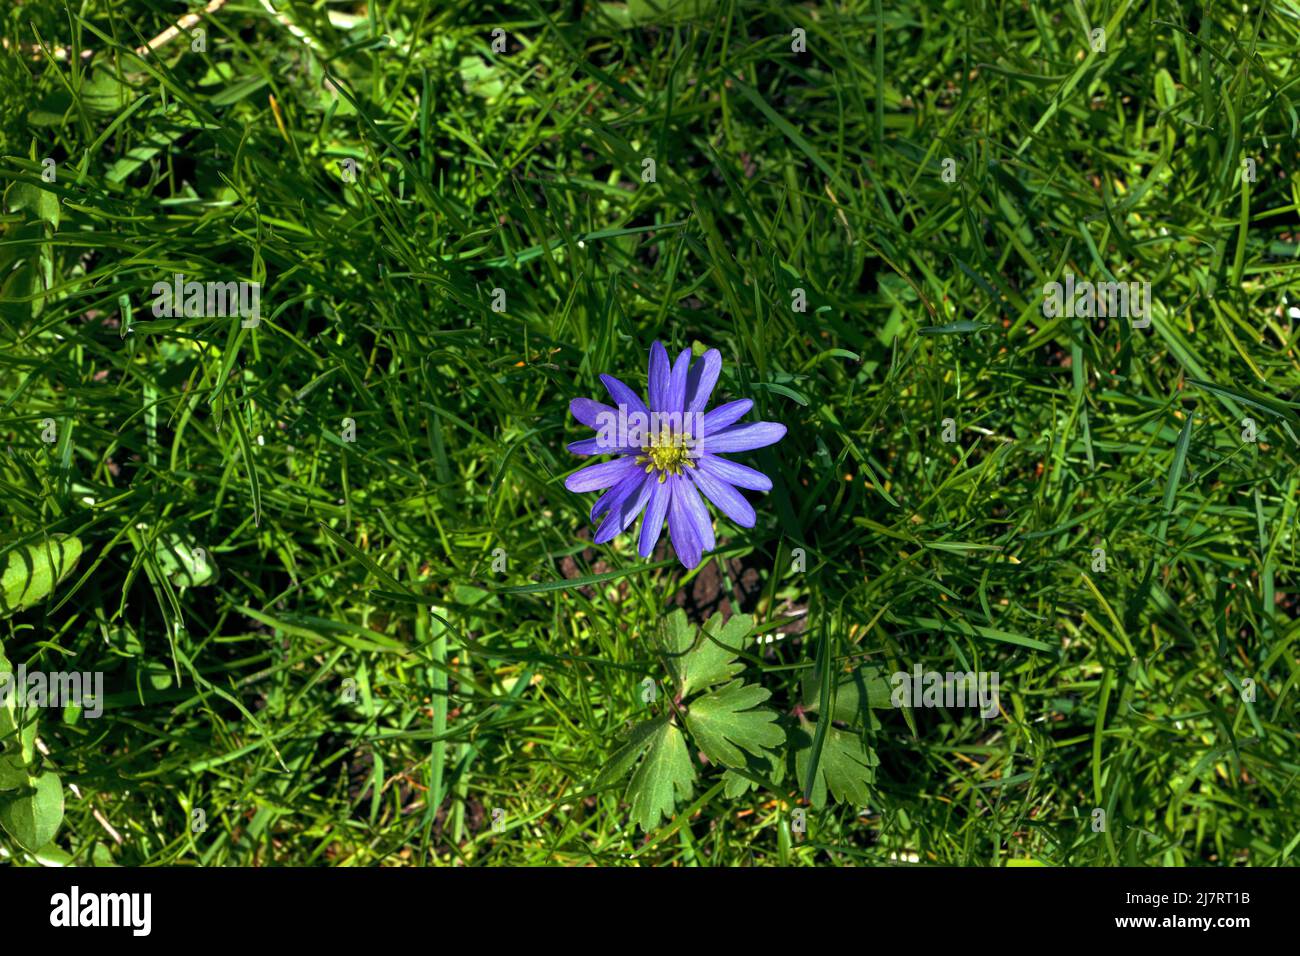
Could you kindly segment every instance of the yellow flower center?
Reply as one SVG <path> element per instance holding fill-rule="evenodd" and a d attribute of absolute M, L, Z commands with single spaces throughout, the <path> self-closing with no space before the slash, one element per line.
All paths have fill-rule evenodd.
<path fill-rule="evenodd" d="M 648 443 L 642 447 L 643 454 L 637 457 L 637 464 L 644 465 L 647 474 L 657 471 L 659 483 L 664 482 L 669 474 L 681 474 L 683 465 L 692 469 L 696 466 L 690 455 L 692 441 L 688 435 L 676 432 L 666 427 L 660 433 L 650 433 Z"/>

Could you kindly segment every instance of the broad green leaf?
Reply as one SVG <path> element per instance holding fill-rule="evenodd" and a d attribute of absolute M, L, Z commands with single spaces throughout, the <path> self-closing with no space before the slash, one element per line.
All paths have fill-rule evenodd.
<path fill-rule="evenodd" d="M 684 610 L 679 608 L 668 615 L 665 622 L 665 644 L 669 653 L 673 655 L 684 655 L 692 646 L 696 637 L 696 627 L 690 623 Z"/>
<path fill-rule="evenodd" d="M 51 867 L 60 867 L 73 865 L 73 856 L 53 843 L 51 843 L 31 853 L 41 866 Z"/>
<path fill-rule="evenodd" d="M 755 783 L 732 770 L 727 770 L 724 775 L 724 797 L 728 799 L 734 799 L 755 788 Z"/>
<path fill-rule="evenodd" d="M 54 228 L 58 227 L 61 216 L 61 208 L 57 194 L 25 182 L 15 182 L 8 189 L 5 196 L 6 205 L 11 212 L 25 210 L 33 214 L 35 218 L 42 220 Z"/>
<path fill-rule="evenodd" d="M 849 723 L 860 722 L 869 708 L 888 708 L 892 706 L 890 685 L 879 669 L 872 667 L 860 667 L 847 674 L 840 675 L 834 696 L 832 719 Z M 820 708 L 820 681 L 814 670 L 810 670 L 803 679 L 803 711 L 817 713 Z"/>
<path fill-rule="evenodd" d="M 0 647 L 0 792 L 16 790 L 28 786 L 29 781 L 28 768 L 36 758 L 35 740 L 37 731 L 36 709 L 19 708 L 19 689 L 13 686 L 16 679 L 12 665 Z"/>
<path fill-rule="evenodd" d="M 734 615 L 724 624 L 720 613 L 714 615 L 705 625 L 703 634 L 696 638 L 694 627 L 688 623 L 684 610 L 678 609 L 668 618 L 667 639 L 669 651 L 673 656 L 670 663 L 682 696 L 728 681 L 744 669 L 744 664 L 736 660 L 737 654 L 745 646 L 744 642 L 753 629 L 753 618 L 747 615 Z"/>
<path fill-rule="evenodd" d="M 75 537 L 64 534 L 54 534 L 45 541 L 10 550 L 0 582 L 0 616 L 6 616 L 35 605 L 50 595 L 54 588 L 71 574 L 82 552 L 81 542 Z"/>
<path fill-rule="evenodd" d="M 19 758 L 17 752 L 0 754 L 0 793 L 20 789 L 28 785 L 28 776 L 26 766 Z"/>
<path fill-rule="evenodd" d="M 471 55 L 461 58 L 459 65 L 459 73 L 464 91 L 468 94 L 481 97 L 489 101 L 496 99 L 506 90 L 506 84 L 502 77 L 502 71 L 497 67 L 484 61 L 481 57 Z"/>
<path fill-rule="evenodd" d="M 102 843 L 96 842 L 92 851 L 92 862 L 95 867 L 114 867 L 118 866 L 112 855 L 112 853 L 107 846 Z"/>
<path fill-rule="evenodd" d="M 729 769 L 723 775 L 725 786 L 724 794 L 730 797 L 737 797 L 759 787 L 759 782 L 765 782 L 773 788 L 778 787 L 785 778 L 785 754 L 768 752 L 761 757 L 755 757 L 753 753 L 745 753 L 745 773 L 741 773 L 740 767 Z"/>
<path fill-rule="evenodd" d="M 49 229 L 41 218 L 57 219 L 59 214 L 57 196 L 38 187 L 16 182 L 6 191 L 9 207 L 27 222 L 0 225 L 0 307 L 0 318 L 19 321 L 38 316 L 43 311 L 47 292 L 53 285 L 53 262 L 50 244 L 46 241 Z M 29 209 L 33 215 L 22 215 L 22 209 Z"/>
<path fill-rule="evenodd" d="M 766 781 L 773 789 L 781 784 L 785 775 L 785 761 L 783 755 L 771 752 L 760 758 L 746 752 L 744 755 L 748 776 L 736 769 L 727 769 L 723 776 L 725 786 L 724 793 L 727 798 L 735 798 L 760 786 L 759 780 Z"/>
<path fill-rule="evenodd" d="M 731 649 L 731 653 L 738 653 L 744 649 L 746 640 L 754 628 L 754 618 L 749 614 L 735 614 L 723 623 L 721 613 L 715 613 L 704 626 L 704 630 L 715 638 L 723 645 Z"/>
<path fill-rule="evenodd" d="M 173 674 L 171 669 L 165 661 L 159 660 L 140 660 L 133 663 L 129 672 L 133 684 L 142 678 L 147 679 L 151 687 L 156 690 L 165 690 L 173 686 Z"/>
<path fill-rule="evenodd" d="M 601 771 L 590 785 L 589 789 L 598 790 L 613 784 L 630 772 L 637 759 L 649 745 L 651 736 L 668 720 L 667 716 L 641 724 L 634 728 L 625 744 L 608 759 Z"/>
<path fill-rule="evenodd" d="M 695 770 L 682 733 L 674 724 L 665 721 L 649 738 L 647 754 L 630 781 L 626 796 L 631 806 L 631 819 L 644 831 L 649 831 L 658 825 L 660 818 L 670 818 L 677 802 L 689 799 L 694 789 Z"/>
<path fill-rule="evenodd" d="M 765 756 L 769 750 L 784 741 L 785 733 L 776 723 L 777 713 L 770 708 L 759 706 L 771 696 L 768 690 L 757 685 L 734 681 L 728 685 L 700 696 L 690 703 L 685 722 L 699 748 L 714 762 L 731 767 L 745 767 L 745 758 L 742 749 L 756 756 Z"/>
<path fill-rule="evenodd" d="M 0 748 L 3 752 L 0 762 L 8 761 L 7 766 L 25 768 L 31 765 L 36 758 L 35 739 L 39 723 L 36 718 L 37 708 L 19 709 L 15 702 L 15 695 L 11 695 L 9 701 L 0 706 Z"/>
<path fill-rule="evenodd" d="M 811 800 L 814 807 L 825 806 L 828 790 L 837 802 L 845 802 L 860 806 L 870 802 L 869 784 L 874 782 L 874 768 L 879 762 L 878 756 L 868 749 L 859 735 L 828 726 L 811 791 Z M 806 788 L 808 764 L 811 756 L 812 736 L 801 730 L 795 737 L 799 750 L 795 756 L 800 788 Z"/>
<path fill-rule="evenodd" d="M 173 532 L 163 532 L 154 543 L 154 555 L 161 571 L 175 586 L 196 587 L 210 584 L 217 579 L 217 570 L 209 554 L 194 542 Z"/>
<path fill-rule="evenodd" d="M 717 0 L 629 0 L 624 3 L 609 2 L 600 4 L 601 11 L 613 20 L 622 30 L 650 23 L 673 22 L 709 16 Z"/>
<path fill-rule="evenodd" d="M 36 275 L 31 265 L 25 261 L 11 271 L 8 271 L 0 285 L 0 317 L 13 321 L 22 321 L 33 312 L 30 302 L 19 302 L 33 294 L 36 283 Z"/>
<path fill-rule="evenodd" d="M 111 70 L 104 68 L 92 69 L 89 79 L 82 83 L 79 92 L 81 101 L 86 108 L 93 112 L 106 114 L 118 112 L 131 102 L 135 95 L 132 89 L 120 82 Z"/>
<path fill-rule="evenodd" d="M 16 795 L 6 795 L 0 798 L 0 827 L 24 849 L 33 852 L 47 845 L 55 836 L 63 818 L 64 806 L 62 788 L 59 776 L 47 770 L 31 780 L 31 789 Z"/>
<path fill-rule="evenodd" d="M 0 790 L 15 789 L 26 785 L 26 768 L 35 758 L 35 741 L 37 726 L 34 710 L 19 709 L 18 703 L 20 698 L 16 688 L 12 686 L 16 678 L 11 664 L 0 649 Z"/>

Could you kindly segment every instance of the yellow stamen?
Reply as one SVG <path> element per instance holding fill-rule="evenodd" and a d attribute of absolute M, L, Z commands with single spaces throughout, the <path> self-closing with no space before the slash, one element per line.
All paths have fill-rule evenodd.
<path fill-rule="evenodd" d="M 642 447 L 643 454 L 636 459 L 638 465 L 644 464 L 647 475 L 657 470 L 659 482 L 664 482 L 669 474 L 681 475 L 683 466 L 694 468 L 695 464 L 691 459 L 690 439 L 688 435 L 673 432 L 666 427 L 661 433 L 650 433 L 648 444 Z"/>

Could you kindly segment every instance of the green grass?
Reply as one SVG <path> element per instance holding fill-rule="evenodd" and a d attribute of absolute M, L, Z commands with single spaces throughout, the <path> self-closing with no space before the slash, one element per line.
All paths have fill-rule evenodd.
<path fill-rule="evenodd" d="M 1300 6 L 1268 4 L 914 2 L 601 4 L 331 3 L 233 1 L 206 20 L 206 51 L 176 39 L 144 58 L 131 53 L 172 24 L 178 5 L 115 0 L 23 3 L 0 18 L 0 168 L 0 440 L 0 564 L 61 533 L 82 541 L 79 565 L 44 601 L 0 619 L 3 653 L 30 670 L 102 670 L 108 695 L 102 719 L 44 711 L 33 766 L 58 772 L 67 808 L 53 845 L 33 855 L 0 830 L 0 860 L 132 865 L 904 865 L 1291 865 L 1300 839 L 1296 513 L 1300 480 L 1300 365 L 1290 299 L 1300 298 L 1297 156 Z M 599 396 L 602 371 L 640 387 L 653 340 L 722 349 L 721 398 L 753 397 L 756 417 L 788 424 L 784 442 L 743 458 L 774 478 L 753 530 L 718 521 L 718 550 L 689 574 L 666 553 L 643 562 L 628 536 L 592 549 L 587 497 L 566 492 L 571 397 Z M 643 702 L 644 681 L 669 676 L 662 622 L 679 603 L 700 623 L 722 590 L 776 640 L 742 650 L 743 680 L 766 689 L 790 740 L 827 761 L 833 740 L 857 740 L 878 764 L 860 780 L 870 800 L 809 804 L 791 751 L 738 794 L 690 750 L 697 781 L 667 822 L 641 832 L 620 785 L 594 784 L 639 721 L 675 716 L 670 693 Z M 909 670 L 998 671 L 1002 710 L 848 708 L 848 726 L 810 720 L 805 686 L 830 691 L 834 673 Z M 1065 275 L 1151 282 L 1152 322 L 1043 316 L 1043 285 Z M 263 282 L 260 326 L 225 317 L 154 318 L 152 286 L 174 275 Z M 175 563 L 198 547 L 220 572 L 198 586 Z"/>

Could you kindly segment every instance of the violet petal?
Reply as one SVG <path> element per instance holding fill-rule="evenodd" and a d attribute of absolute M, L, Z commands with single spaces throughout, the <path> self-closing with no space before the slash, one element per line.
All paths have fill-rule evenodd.
<path fill-rule="evenodd" d="M 645 476 L 635 491 L 610 509 L 594 538 L 594 543 L 601 544 L 608 542 L 631 525 L 644 509 L 655 481 L 649 476 Z"/>
<path fill-rule="evenodd" d="M 625 406 L 629 416 L 634 412 L 639 412 L 648 418 L 649 411 L 641 397 L 618 379 L 611 375 L 603 374 L 599 377 L 616 404 Z"/>
<path fill-rule="evenodd" d="M 758 491 L 769 491 L 772 487 L 772 480 L 761 472 L 719 456 L 708 454 L 697 460 L 697 467 L 707 473 L 712 477 L 738 487 Z"/>
<path fill-rule="evenodd" d="M 667 402 L 670 385 L 671 372 L 669 355 L 662 343 L 656 341 L 651 347 L 648 371 L 648 392 L 650 411 L 668 411 Z"/>
<path fill-rule="evenodd" d="M 748 399 L 740 399 L 717 407 L 705 415 L 703 426 L 703 431 L 706 436 L 734 424 L 752 408 L 753 402 Z"/>
<path fill-rule="evenodd" d="M 599 423 L 598 416 L 604 413 L 617 415 L 617 410 L 609 406 L 589 398 L 574 398 L 570 404 L 570 412 L 578 422 L 590 428 L 599 429 Z"/>
<path fill-rule="evenodd" d="M 672 475 L 668 482 L 674 486 L 670 504 L 668 521 L 670 537 L 674 550 L 682 564 L 689 569 L 696 567 L 700 562 L 702 555 L 700 536 L 694 524 L 694 518 L 683 505 L 681 497 L 677 492 L 677 483 L 686 480 Z"/>
<path fill-rule="evenodd" d="M 641 483 L 647 476 L 642 469 L 638 468 L 601 495 L 596 501 L 591 510 L 590 518 L 593 523 L 603 514 L 613 508 L 622 504 L 626 499 L 638 489 Z"/>
<path fill-rule="evenodd" d="M 565 479 L 565 487 L 572 492 L 580 493 L 599 490 L 610 487 L 638 468 L 632 456 L 622 456 L 615 459 L 591 465 L 574 472 Z"/>
<path fill-rule="evenodd" d="M 679 480 L 673 494 L 674 500 L 681 499 L 682 508 L 692 522 L 697 533 L 704 552 L 712 551 L 715 546 L 715 540 L 711 517 L 693 482 L 684 478 Z"/>
<path fill-rule="evenodd" d="M 681 412 L 685 410 L 685 402 L 691 353 L 689 349 L 684 349 L 679 355 L 671 370 L 666 400 L 667 404 L 663 411 L 672 412 Z"/>
<path fill-rule="evenodd" d="M 785 425 L 772 422 L 754 422 L 736 426 L 714 433 L 708 433 L 703 450 L 710 453 L 743 452 L 767 446 L 775 443 L 785 436 L 787 430 Z"/>
<path fill-rule="evenodd" d="M 652 553 L 660 537 L 671 499 L 672 489 L 667 482 L 660 483 L 651 476 L 649 480 L 653 482 L 649 500 L 641 526 L 638 551 L 642 558 L 648 558 Z"/>
<path fill-rule="evenodd" d="M 595 438 L 585 439 L 570 443 L 566 447 L 569 452 L 573 454 L 585 456 L 611 454 L 635 454 L 641 449 L 630 446 L 609 446 L 603 443 L 600 437 Z"/>
<path fill-rule="evenodd" d="M 710 349 L 691 367 L 688 377 L 686 393 L 686 411 L 695 412 L 704 412 L 720 374 L 722 362 L 720 350 Z"/>
<path fill-rule="evenodd" d="M 700 469 L 696 469 L 691 476 L 699 489 L 719 510 L 738 526 L 750 528 L 756 524 L 756 515 L 754 509 L 738 490 L 724 481 L 718 480 Z"/>
<path fill-rule="evenodd" d="M 694 523 L 677 497 L 677 482 L 684 480 L 674 475 L 668 478 L 668 484 L 672 484 L 672 501 L 668 503 L 668 536 L 672 543 L 672 550 L 677 552 L 677 560 L 689 568 L 695 567 L 701 557 L 701 548 L 699 548 L 699 536 L 695 531 Z"/>

